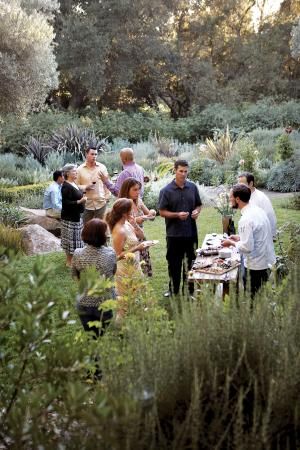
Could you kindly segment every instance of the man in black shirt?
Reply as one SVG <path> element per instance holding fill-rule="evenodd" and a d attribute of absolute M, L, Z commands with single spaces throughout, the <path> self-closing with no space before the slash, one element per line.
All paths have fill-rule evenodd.
<path fill-rule="evenodd" d="M 175 179 L 160 191 L 159 200 L 159 208 L 160 216 L 165 218 L 166 227 L 167 249 L 166 258 L 168 262 L 168 267 L 170 280 L 169 287 L 170 293 L 178 294 L 179 292 L 181 277 L 181 272 L 183 275 L 183 285 L 186 278 L 186 272 L 191 269 L 192 262 L 195 258 L 195 250 L 198 245 L 197 230 L 196 221 L 199 215 L 202 205 L 197 186 L 194 183 L 187 180 L 188 170 L 188 162 L 184 160 L 177 160 L 174 165 Z M 191 294 L 194 287 L 192 283 L 188 288 Z"/>

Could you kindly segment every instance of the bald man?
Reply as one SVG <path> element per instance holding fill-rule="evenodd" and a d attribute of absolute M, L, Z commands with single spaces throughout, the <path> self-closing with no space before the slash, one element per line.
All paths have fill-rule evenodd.
<path fill-rule="evenodd" d="M 123 170 L 119 175 L 115 183 L 112 183 L 107 176 L 103 173 L 99 174 L 103 182 L 107 188 L 113 195 L 118 196 L 120 190 L 123 182 L 130 177 L 134 178 L 141 183 L 141 187 L 140 194 L 143 198 L 144 188 L 144 172 L 143 168 L 139 165 L 135 163 L 134 158 L 134 154 L 133 149 L 129 148 L 123 148 L 120 152 L 120 157 L 122 164 Z"/>

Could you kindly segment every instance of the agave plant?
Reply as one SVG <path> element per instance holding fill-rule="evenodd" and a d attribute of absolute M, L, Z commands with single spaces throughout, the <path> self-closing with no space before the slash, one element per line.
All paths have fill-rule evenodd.
<path fill-rule="evenodd" d="M 41 165 L 44 165 L 47 154 L 51 151 L 51 147 L 48 145 L 42 142 L 41 138 L 37 137 L 38 138 L 35 138 L 31 136 L 27 145 L 24 145 L 24 147 L 28 153 L 29 154 L 33 156 Z"/>
<path fill-rule="evenodd" d="M 231 137 L 228 124 L 225 132 L 221 132 L 215 134 L 213 139 L 207 138 L 205 142 L 206 144 L 206 151 L 210 159 L 212 159 L 222 164 L 232 155 L 234 148 L 234 141 Z"/>
<path fill-rule="evenodd" d="M 75 125 L 69 125 L 63 128 L 62 128 L 60 132 L 53 134 L 50 141 L 50 145 L 53 150 L 60 152 L 70 153 L 75 156 L 75 159 L 84 159 L 84 155 L 85 149 L 91 146 L 96 149 L 100 152 L 103 152 L 106 145 L 106 139 L 99 139 L 93 131 L 86 128 L 81 128 Z"/>

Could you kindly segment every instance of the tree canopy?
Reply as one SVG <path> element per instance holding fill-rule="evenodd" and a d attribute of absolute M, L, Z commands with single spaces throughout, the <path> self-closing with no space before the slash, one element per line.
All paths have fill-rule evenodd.
<path fill-rule="evenodd" d="M 0 104 L 0 112 L 17 112 L 22 114 L 39 107 L 44 103 L 49 91 L 57 87 L 58 81 L 57 65 L 52 45 L 54 37 L 53 26 L 46 20 L 57 9 L 58 4 L 49 0 L 33 0 L 27 1 L 12 0 L 10 3 L 0 0 L 0 15 L 1 19 L 0 34 L 0 83 L 1 87 Z"/>
<path fill-rule="evenodd" d="M 1 50 L 2 68 L 0 73 L 4 92 L 1 109 L 9 110 L 9 105 L 16 105 L 16 98 L 24 99 L 17 102 L 21 109 L 35 107 L 49 93 L 48 101 L 67 109 L 80 110 L 88 105 L 93 105 L 100 111 L 104 109 L 136 110 L 141 107 L 157 108 L 163 103 L 173 118 L 185 117 L 194 109 L 202 110 L 211 103 L 223 103 L 231 105 L 254 101 L 271 96 L 282 99 L 300 98 L 299 24 L 296 19 L 300 14 L 300 6 L 298 0 L 284 0 L 279 10 L 268 16 L 263 13 L 266 1 L 248 0 L 142 0 L 63 0 L 58 1 L 42 0 L 13 0 L 14 7 L 5 6 L 4 0 L 0 0 L 1 10 L 5 17 L 1 30 L 5 42 Z M 16 42 L 11 30 L 12 11 L 18 11 L 22 20 L 18 22 L 22 33 Z M 260 14 L 255 23 L 252 9 L 256 4 L 260 9 Z M 52 41 L 54 37 L 52 25 L 55 33 L 55 55 L 54 59 Z M 54 90 L 57 80 L 57 68 L 59 75 L 59 87 Z M 18 50 L 25 47 L 32 50 L 24 52 Z"/>

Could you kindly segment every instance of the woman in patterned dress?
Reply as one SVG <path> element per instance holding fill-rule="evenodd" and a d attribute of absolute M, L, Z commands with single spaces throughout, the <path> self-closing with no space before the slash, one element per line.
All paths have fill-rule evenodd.
<path fill-rule="evenodd" d="M 143 222 L 149 219 L 153 221 L 156 215 L 156 211 L 152 209 L 150 211 L 145 205 L 140 197 L 140 193 L 141 185 L 139 181 L 134 178 L 129 177 L 125 180 L 122 185 L 119 194 L 119 198 L 130 198 L 133 202 L 132 214 L 140 228 L 143 229 Z M 143 273 L 149 277 L 153 276 L 152 275 L 152 266 L 148 247 L 140 251 L 140 260 L 144 262 L 142 266 Z M 145 240 L 145 236 L 139 241 L 141 242 Z"/>
<path fill-rule="evenodd" d="M 72 275 L 79 279 L 82 271 L 90 267 L 95 267 L 100 276 L 109 279 L 113 279 L 116 269 L 116 254 L 112 247 L 106 246 L 107 236 L 107 225 L 102 219 L 94 218 L 87 222 L 84 226 L 82 232 L 82 239 L 85 244 L 84 248 L 80 248 L 75 250 L 72 261 Z M 104 300 L 116 298 L 115 288 L 111 287 L 106 290 L 101 297 L 97 297 L 84 295 L 79 298 L 77 305 L 79 316 L 85 331 L 93 331 L 97 337 L 102 334 L 112 317 L 112 311 L 108 310 L 102 311 L 99 307 Z M 90 327 L 88 322 L 100 321 L 101 325 L 100 328 L 94 326 Z"/>
<path fill-rule="evenodd" d="M 81 213 L 83 213 L 84 207 L 84 203 L 86 202 L 87 198 L 79 188 L 76 183 L 77 175 L 77 166 L 73 164 L 68 164 L 63 167 L 64 176 L 65 180 L 62 186 L 61 192 L 62 196 L 61 227 L 61 245 L 66 253 L 66 265 L 71 268 L 71 265 L 73 254 L 76 248 L 83 248 L 83 243 L 81 239 L 82 224 Z"/>
<path fill-rule="evenodd" d="M 114 203 L 112 208 L 106 215 L 106 220 L 110 228 L 113 247 L 117 256 L 117 265 L 116 280 L 117 294 L 121 296 L 126 293 L 127 286 L 126 279 L 128 276 L 132 276 L 132 271 L 128 273 L 128 262 L 125 258 L 126 254 L 130 253 L 134 253 L 134 262 L 135 274 L 142 275 L 140 264 L 140 251 L 145 248 L 145 243 L 139 241 L 139 239 L 143 239 L 143 232 L 139 226 L 135 222 L 132 216 L 133 201 L 125 198 L 120 198 Z"/>

